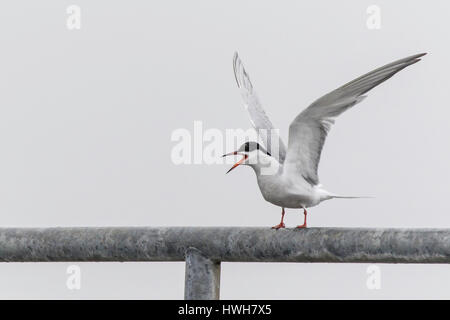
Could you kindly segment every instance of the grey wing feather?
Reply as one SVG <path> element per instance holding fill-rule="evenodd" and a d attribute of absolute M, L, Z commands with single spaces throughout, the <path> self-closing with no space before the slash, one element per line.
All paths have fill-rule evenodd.
<path fill-rule="evenodd" d="M 395 74 L 408 66 L 418 62 L 420 57 L 427 53 L 414 55 L 394 62 L 372 71 L 350 82 L 323 96 L 314 102 L 297 116 L 291 124 L 289 128 L 289 134 L 288 149 L 286 157 L 285 168 L 289 174 L 300 173 L 310 184 L 315 185 L 319 184 L 319 180 L 317 171 L 322 149 L 327 135 L 337 116 L 361 101 L 365 98 L 364 94 L 373 88 L 390 78 Z"/>
<path fill-rule="evenodd" d="M 286 154 L 286 148 L 279 134 L 266 114 L 254 90 L 249 77 L 237 53 L 234 54 L 233 63 L 234 75 L 246 108 L 249 114 L 251 122 L 266 147 L 267 151 L 281 162 L 284 161 Z"/>

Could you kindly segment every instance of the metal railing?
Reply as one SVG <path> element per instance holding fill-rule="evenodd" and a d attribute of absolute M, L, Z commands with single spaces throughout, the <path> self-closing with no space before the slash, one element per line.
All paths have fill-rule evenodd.
<path fill-rule="evenodd" d="M 104 227 L 99 228 L 88 227 L 84 228 L 0 228 L 0 262 L 45 262 L 166 261 L 186 261 L 185 292 L 185 299 L 218 299 L 220 288 L 220 262 L 317 262 L 340 263 L 450 263 L 450 229 L 379 229 L 333 228 L 284 229 L 276 231 L 268 228 L 226 227 Z"/>

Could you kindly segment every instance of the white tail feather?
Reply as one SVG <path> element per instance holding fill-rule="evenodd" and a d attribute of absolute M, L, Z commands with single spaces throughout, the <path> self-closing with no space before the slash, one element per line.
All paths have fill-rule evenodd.
<path fill-rule="evenodd" d="M 345 196 L 335 195 L 331 195 L 332 198 L 350 199 L 365 199 L 374 198 L 376 197 L 370 196 Z"/>

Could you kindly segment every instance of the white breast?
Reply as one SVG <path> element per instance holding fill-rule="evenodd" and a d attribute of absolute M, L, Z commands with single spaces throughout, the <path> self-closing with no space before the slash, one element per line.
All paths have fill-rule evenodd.
<path fill-rule="evenodd" d="M 295 208 L 310 207 L 316 205 L 320 202 L 320 197 L 315 190 L 316 189 L 312 187 L 305 181 L 293 181 L 282 175 L 257 175 L 257 179 L 259 187 L 264 198 L 267 201 L 278 206 L 288 208 Z"/>

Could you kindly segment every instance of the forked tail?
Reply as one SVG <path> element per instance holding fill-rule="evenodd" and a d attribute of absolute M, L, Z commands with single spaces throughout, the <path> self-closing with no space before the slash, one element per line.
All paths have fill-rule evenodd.
<path fill-rule="evenodd" d="M 323 189 L 319 189 L 318 192 L 320 193 L 322 201 L 325 200 L 334 199 L 332 198 L 343 199 L 358 199 L 371 198 L 375 198 L 372 196 L 348 196 L 338 195 L 330 192 Z"/>
<path fill-rule="evenodd" d="M 376 197 L 370 196 L 347 196 L 335 195 L 331 195 L 332 198 L 349 199 L 365 199 L 374 198 Z"/>

